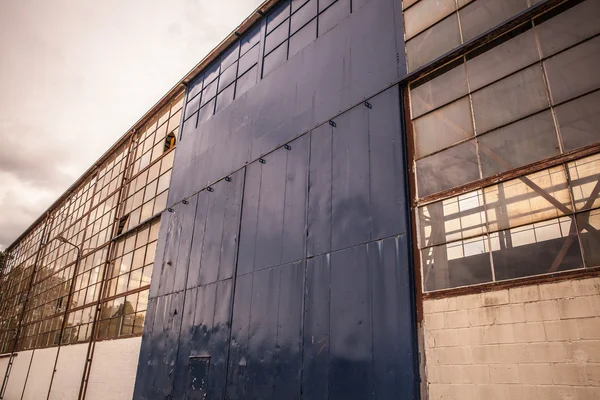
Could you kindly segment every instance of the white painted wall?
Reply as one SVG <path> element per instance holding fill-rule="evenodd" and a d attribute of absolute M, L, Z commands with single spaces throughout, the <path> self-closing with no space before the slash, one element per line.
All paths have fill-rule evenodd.
<path fill-rule="evenodd" d="M 496 399 L 507 400 L 600 399 L 600 278 L 584 279 L 528 286 L 476 294 L 424 301 L 424 319 L 423 323 L 429 400 L 447 400 Z"/>
<path fill-rule="evenodd" d="M 35 351 L 25 351 L 19 352 L 17 356 L 14 359 L 7 386 L 5 393 L 5 400 L 20 400 L 22 394 L 31 360 L 34 352 Z M 4 375 L 2 375 L 3 380 Z"/>
<path fill-rule="evenodd" d="M 141 337 L 134 338 L 111 340 L 98 342 L 95 349 L 87 392 L 86 395 L 86 400 L 132 400 L 141 342 Z"/>
<path fill-rule="evenodd" d="M 2 381 L 6 371 L 6 369 L 8 365 L 9 360 L 9 356 L 5 356 L 7 357 L 1 357 L 0 360 L 0 382 Z M 1 382 L 0 384 L 1 386 Z"/>
<path fill-rule="evenodd" d="M 47 398 L 49 386 L 56 358 L 57 348 L 40 349 L 35 351 L 27 379 L 23 400 L 41 400 Z"/>
<path fill-rule="evenodd" d="M 77 400 L 84 368 L 86 355 L 87 355 L 88 343 L 84 343 L 61 347 L 59 353 L 56 371 L 52 385 L 50 395 L 50 400 Z"/>

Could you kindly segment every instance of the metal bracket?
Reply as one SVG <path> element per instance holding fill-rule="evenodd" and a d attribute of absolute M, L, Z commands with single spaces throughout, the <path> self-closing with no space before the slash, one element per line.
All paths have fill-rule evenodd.
<path fill-rule="evenodd" d="M 330 120 L 329 123 L 329 125 L 333 126 L 331 127 L 336 127 L 336 123 L 334 121 Z"/>
<path fill-rule="evenodd" d="M 181 201 L 183 202 L 182 203 L 185 205 L 189 204 L 189 201 L 186 199 L 185 199 Z"/>
<path fill-rule="evenodd" d="M 215 190 L 211 187 L 207 187 L 207 191 L 209 192 L 213 192 Z"/>
<path fill-rule="evenodd" d="M 172 208 L 167 208 L 167 211 L 171 213 L 173 213 L 175 210 Z"/>
<path fill-rule="evenodd" d="M 259 161 L 260 163 L 265 164 L 266 162 L 264 159 L 260 158 Z"/>
<path fill-rule="evenodd" d="M 367 101 L 365 101 L 364 104 L 367 108 L 372 109 L 372 107 L 371 103 L 370 103 Z"/>
<path fill-rule="evenodd" d="M 285 144 L 284 147 L 286 150 L 291 150 L 291 146 L 287 144 Z"/>
<path fill-rule="evenodd" d="M 225 177 L 225 181 L 230 182 L 232 181 L 231 177 Z"/>

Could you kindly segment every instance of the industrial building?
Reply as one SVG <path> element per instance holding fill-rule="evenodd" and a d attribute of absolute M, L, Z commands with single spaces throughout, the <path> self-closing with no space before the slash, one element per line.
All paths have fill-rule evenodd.
<path fill-rule="evenodd" d="M 362 399 L 600 399 L 600 77 L 600 0 L 268 0 L 251 15 L 151 109 L 44 214 L 7 249 L 0 284 L 0 399 Z"/>

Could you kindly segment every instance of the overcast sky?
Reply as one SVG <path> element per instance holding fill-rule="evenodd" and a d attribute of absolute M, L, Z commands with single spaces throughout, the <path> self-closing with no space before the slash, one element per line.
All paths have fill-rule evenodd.
<path fill-rule="evenodd" d="M 263 1 L 257 0 L 229 0 L 225 1 L 191 0 L 0 0 L 0 249 L 6 247 L 44 211 L 163 95 Z"/>

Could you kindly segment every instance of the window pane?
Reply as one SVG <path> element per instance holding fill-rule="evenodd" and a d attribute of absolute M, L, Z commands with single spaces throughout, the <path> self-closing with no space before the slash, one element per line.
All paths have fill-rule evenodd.
<path fill-rule="evenodd" d="M 471 192 L 427 205 L 419 208 L 419 229 L 420 247 L 424 247 L 467 238 L 474 236 L 479 236 L 486 233 L 486 218 L 483 199 L 483 194 L 481 190 Z"/>
<path fill-rule="evenodd" d="M 592 211 L 578 214 L 576 216 L 578 228 L 582 243 L 584 252 L 585 264 L 588 267 L 600 266 L 600 208 Z"/>
<path fill-rule="evenodd" d="M 483 177 L 487 177 L 560 154 L 554 122 L 550 110 L 540 113 L 506 126 L 485 134 L 478 137 L 480 159 Z"/>
<path fill-rule="evenodd" d="M 218 112 L 224 108 L 232 102 L 234 97 L 235 89 L 235 85 L 231 85 L 220 93 L 219 93 L 217 97 L 216 112 Z"/>
<path fill-rule="evenodd" d="M 205 104 L 216 95 L 217 89 L 218 80 L 215 80 L 207 86 L 204 89 L 202 93 L 201 105 Z"/>
<path fill-rule="evenodd" d="M 221 57 L 221 71 L 223 71 L 229 67 L 231 65 L 238 59 L 239 53 L 239 42 L 240 41 L 236 42 L 232 45 L 225 51 Z"/>
<path fill-rule="evenodd" d="M 219 78 L 219 87 L 218 91 L 220 92 L 226 88 L 233 82 L 235 81 L 237 74 L 237 62 L 236 62 L 223 72 Z"/>
<path fill-rule="evenodd" d="M 476 146 L 474 141 L 469 141 L 431 156 L 422 159 L 417 161 L 417 184 L 419 197 L 423 197 L 431 194 L 462 185 L 480 178 L 476 152 Z"/>
<path fill-rule="evenodd" d="M 540 65 L 536 64 L 474 93 L 472 97 L 477 134 L 483 133 L 549 107 L 548 98 Z"/>
<path fill-rule="evenodd" d="M 267 17 L 267 32 L 270 32 L 288 17 L 290 13 L 290 6 L 289 1 L 284 1 L 274 9 Z"/>
<path fill-rule="evenodd" d="M 587 0 L 540 24 L 536 27 L 543 56 L 547 57 L 596 34 L 600 33 L 600 3 L 596 0 Z"/>
<path fill-rule="evenodd" d="M 260 41 L 260 29 L 262 25 L 258 24 L 248 32 L 240 39 L 241 47 L 241 54 L 244 54 L 256 44 Z"/>
<path fill-rule="evenodd" d="M 455 0 L 422 0 L 404 12 L 405 39 L 407 40 L 439 21 L 453 12 L 456 8 Z"/>
<path fill-rule="evenodd" d="M 286 22 L 277 28 L 266 37 L 265 44 L 265 54 L 269 53 L 289 37 L 289 23 Z"/>
<path fill-rule="evenodd" d="M 240 58 L 238 76 L 240 76 L 253 66 L 257 64 L 259 51 L 259 46 L 255 46 L 252 50 L 248 52 Z"/>
<path fill-rule="evenodd" d="M 287 42 L 286 42 L 264 58 L 263 75 L 264 77 L 269 73 L 274 70 L 282 64 L 287 60 Z"/>
<path fill-rule="evenodd" d="M 454 14 L 408 41 L 406 42 L 407 61 L 408 73 L 413 71 L 460 45 L 461 41 L 457 15 Z"/>
<path fill-rule="evenodd" d="M 468 93 L 465 64 L 460 64 L 459 66 L 444 73 L 410 90 L 411 104 L 411 112 L 412 118 L 416 118 L 427 112 L 435 109 L 452 101 L 464 96 Z"/>
<path fill-rule="evenodd" d="M 427 248 L 421 251 L 423 267 L 423 278 L 425 290 L 429 291 L 477 284 L 492 281 L 492 276 L 487 237 L 480 237 Z"/>
<path fill-rule="evenodd" d="M 317 15 L 317 0 L 310 0 L 310 2 L 304 6 L 297 12 L 292 15 L 291 20 L 291 33 L 293 34 L 305 25 L 309 21 Z"/>
<path fill-rule="evenodd" d="M 189 118 L 192 115 L 198 110 L 200 103 L 200 95 L 196 95 L 193 99 L 190 100 L 186 106 L 185 113 L 185 119 Z"/>
<path fill-rule="evenodd" d="M 490 236 L 493 260 L 496 280 L 511 279 L 573 269 L 582 267 L 581 253 L 571 216 L 557 219 L 541 222 L 495 233 Z"/>
<path fill-rule="evenodd" d="M 554 105 L 563 102 L 579 95 L 584 94 L 600 87 L 600 75 L 597 71 L 600 64 L 600 37 L 596 37 L 549 59 L 544 62 L 549 84 L 551 96 Z"/>
<path fill-rule="evenodd" d="M 571 201 L 567 184 L 566 174 L 563 166 L 558 166 L 483 189 L 485 201 L 488 224 L 490 232 L 507 229 L 569 214 L 572 210 Z"/>
<path fill-rule="evenodd" d="M 255 66 L 243 75 L 238 78 L 236 85 L 237 85 L 236 90 L 236 97 L 238 98 L 249 89 L 253 87 L 256 83 L 258 74 L 258 68 L 255 64 Z"/>
<path fill-rule="evenodd" d="M 317 28 L 316 19 L 315 19 L 291 37 L 289 43 L 289 57 L 290 57 L 302 50 L 305 47 L 311 43 L 316 40 L 317 32 Z"/>
<path fill-rule="evenodd" d="M 213 98 L 206 104 L 200 109 L 198 117 L 198 126 L 203 122 L 210 118 L 214 113 L 215 103 L 216 98 Z"/>
<path fill-rule="evenodd" d="M 566 152 L 589 145 L 600 142 L 600 90 L 576 99 L 556 107 L 555 111 L 563 144 L 563 147 Z"/>
<path fill-rule="evenodd" d="M 534 31 L 531 29 L 521 33 L 521 31 L 515 32 L 517 36 L 467 61 L 467 67 L 470 89 L 474 91 L 486 85 L 504 77 L 539 60 L 539 58 Z"/>
<path fill-rule="evenodd" d="M 597 154 L 571 162 L 567 165 L 573 198 L 575 205 L 577 211 L 585 210 L 598 207 L 600 206 L 600 154 Z"/>
<path fill-rule="evenodd" d="M 338 0 L 333 4 L 325 10 L 321 12 L 324 8 L 324 1 L 322 0 L 318 2 L 321 13 L 318 18 L 319 22 L 318 27 L 318 32 L 319 36 L 321 36 L 333 28 L 349 15 L 350 15 L 350 0 Z"/>
<path fill-rule="evenodd" d="M 420 158 L 447 147 L 460 141 L 474 136 L 469 98 L 465 97 L 461 99 L 414 120 L 416 152 L 416 157 Z"/>
<path fill-rule="evenodd" d="M 461 26 L 463 34 L 463 40 L 466 42 L 487 31 L 507 20 L 513 16 L 526 9 L 528 5 L 526 0 L 478 0 L 459 11 L 461 22 Z"/>

